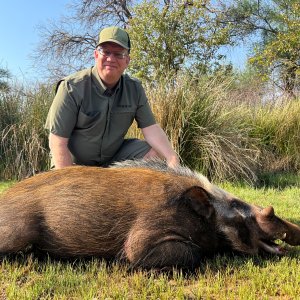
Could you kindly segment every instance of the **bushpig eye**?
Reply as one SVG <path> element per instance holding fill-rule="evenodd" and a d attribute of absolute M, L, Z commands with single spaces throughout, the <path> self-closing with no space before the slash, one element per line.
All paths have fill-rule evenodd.
<path fill-rule="evenodd" d="M 233 208 L 239 208 L 240 206 L 240 202 L 239 204 L 238 200 L 232 200 L 230 204 L 230 207 Z"/>

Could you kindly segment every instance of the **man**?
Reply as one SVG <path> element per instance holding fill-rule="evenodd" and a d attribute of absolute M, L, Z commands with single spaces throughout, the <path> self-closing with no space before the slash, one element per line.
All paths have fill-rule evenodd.
<path fill-rule="evenodd" d="M 56 95 L 49 111 L 45 127 L 50 130 L 49 143 L 52 156 L 52 164 L 58 169 L 74 164 L 106 166 L 114 162 L 130 159 L 160 157 L 165 159 L 170 167 L 174 167 L 179 164 L 179 159 L 172 147 L 165 133 L 155 121 L 143 88 L 139 81 L 123 74 L 130 61 L 130 39 L 128 33 L 119 27 L 109 27 L 102 30 L 99 35 L 99 42 L 94 52 L 96 66 L 78 72 L 65 78 L 58 83 Z M 135 119 L 144 136 L 145 140 L 131 139 L 124 138 L 134 119 Z"/>

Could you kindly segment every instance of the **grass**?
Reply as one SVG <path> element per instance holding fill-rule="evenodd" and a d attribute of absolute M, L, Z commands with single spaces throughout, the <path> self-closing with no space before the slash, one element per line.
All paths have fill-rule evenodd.
<path fill-rule="evenodd" d="M 299 119 L 300 107 L 299 100 L 287 100 L 281 99 L 268 103 L 264 102 L 261 96 L 256 99 L 244 99 L 246 91 L 234 86 L 237 80 L 233 77 L 219 78 L 194 77 L 185 75 L 175 77 L 173 85 L 169 78 L 156 86 L 145 84 L 145 89 L 158 122 L 169 136 L 173 146 L 181 156 L 184 164 L 203 173 L 211 179 L 216 180 L 234 180 L 243 178 L 249 182 L 256 182 L 258 177 L 264 172 L 298 172 L 300 160 L 299 152 L 300 123 Z M 136 135 L 135 127 L 132 135 Z"/>
<path fill-rule="evenodd" d="M 256 139 L 250 136 L 252 125 L 249 124 L 247 117 L 249 113 L 248 109 L 241 105 L 237 106 L 228 101 L 229 96 L 228 93 L 233 80 L 232 78 L 220 80 L 217 78 L 210 80 L 204 77 L 200 78 L 189 77 L 185 75 L 177 78 L 177 82 L 175 87 L 166 88 L 167 84 L 159 86 L 160 90 L 156 89 L 155 93 L 151 92 L 152 87 L 146 86 L 146 91 L 150 96 L 149 98 L 158 121 L 170 137 L 175 149 L 177 150 L 185 164 L 192 168 L 200 171 L 211 178 L 218 180 L 226 178 L 235 179 L 242 177 L 252 181 L 256 179 L 254 167 L 259 152 L 255 144 Z"/>
<path fill-rule="evenodd" d="M 262 153 L 261 158 L 261 169 L 264 171 L 271 171 L 276 172 L 284 170 L 299 170 L 300 162 L 300 158 L 298 154 L 300 149 L 300 135 L 298 134 L 300 130 L 300 122 L 299 118 L 300 108 L 300 104 L 299 100 L 291 101 L 282 100 L 281 102 L 268 104 L 264 106 L 258 107 L 252 115 L 252 123 L 255 124 L 252 134 L 258 139 L 258 147 Z"/>
<path fill-rule="evenodd" d="M 0 179 L 20 179 L 34 174 L 49 168 L 50 162 L 48 144 L 48 134 L 44 128 L 45 121 L 50 104 L 53 98 L 53 91 L 49 86 L 40 85 L 36 87 L 32 87 L 28 90 L 24 88 L 18 87 L 13 88 L 9 93 L 0 93 Z"/>
<path fill-rule="evenodd" d="M 277 173 L 269 173 L 261 174 L 257 183 L 259 187 L 260 186 L 264 186 L 273 187 L 280 189 L 282 189 L 286 187 L 293 186 L 300 188 L 300 185 L 299 176 L 295 174 L 289 173 L 284 173 L 281 172 Z"/>
<path fill-rule="evenodd" d="M 213 259 L 205 260 L 195 274 L 185 275 L 176 270 L 172 276 L 160 273 L 141 271 L 130 271 L 127 266 L 116 263 L 109 264 L 100 259 L 69 261 L 60 261 L 49 258 L 39 259 L 31 254 L 24 254 L 20 253 L 13 257 L 7 257 L 0 261 L 0 299 L 146 299 L 232 299 L 300 299 L 300 275 L 299 271 L 300 257 L 300 247 L 289 247 L 289 252 L 285 257 L 237 256 L 217 256 Z M 276 214 L 300 225 L 300 197 L 299 176 L 288 186 L 285 181 L 281 187 L 282 180 L 271 182 L 272 176 L 269 181 L 269 187 L 254 188 L 242 184 L 222 183 L 222 187 L 250 203 L 255 203 L 262 206 L 274 205 Z M 1 183 L 0 189 L 3 190 L 13 183 Z"/>
<path fill-rule="evenodd" d="M 14 184 L 14 181 L 9 181 L 1 182 L 0 180 L 0 193 L 4 191 L 4 190 L 8 188 Z"/>
<path fill-rule="evenodd" d="M 56 262 L 49 260 L 42 264 L 30 257 L 22 261 L 14 262 L 4 261 L 0 267 L 0 273 L 2 293 L 9 299 L 221 299 L 297 299 L 300 292 L 300 278 L 297 272 L 299 261 L 296 257 L 275 258 L 267 260 L 263 260 L 257 257 L 245 258 L 234 258 L 218 257 L 213 261 L 209 261 L 203 264 L 201 271 L 192 276 L 185 277 L 179 271 L 171 278 L 163 274 L 159 275 L 152 272 L 147 273 L 140 271 L 129 273 L 126 268 L 115 265 L 108 267 L 106 263 L 98 260 L 94 260 L 86 263 L 81 262 L 76 264 Z"/>

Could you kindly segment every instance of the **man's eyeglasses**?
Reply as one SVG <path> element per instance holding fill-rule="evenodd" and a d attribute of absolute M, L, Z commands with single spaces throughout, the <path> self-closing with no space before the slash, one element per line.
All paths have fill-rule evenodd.
<path fill-rule="evenodd" d="M 112 54 L 115 58 L 119 59 L 123 59 L 129 54 L 126 51 L 122 52 L 113 52 L 106 50 L 102 48 L 99 48 L 97 49 L 100 54 L 104 57 L 106 58 L 111 56 Z"/>

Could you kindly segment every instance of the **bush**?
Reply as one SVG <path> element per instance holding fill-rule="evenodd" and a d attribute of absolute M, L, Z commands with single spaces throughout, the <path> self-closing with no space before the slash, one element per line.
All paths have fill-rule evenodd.
<path fill-rule="evenodd" d="M 245 178 L 249 181 L 255 180 L 256 163 L 259 152 L 256 146 L 255 138 L 249 135 L 251 128 L 245 121 L 245 116 L 250 112 L 245 107 L 241 106 L 236 107 L 232 106 L 232 102 L 228 102 L 227 96 L 232 82 L 232 78 L 220 81 L 218 77 L 213 80 L 206 77 L 196 78 L 185 74 L 177 78 L 174 85 L 167 82 L 154 89 L 150 86 L 145 86 L 158 121 L 168 134 L 174 147 L 181 156 L 183 163 L 194 169 L 198 170 L 214 180 Z"/>
<path fill-rule="evenodd" d="M 269 103 L 257 108 L 252 112 L 252 121 L 254 125 L 251 135 L 256 137 L 258 142 L 257 147 L 261 150 L 260 161 L 260 172 L 283 172 L 281 171 L 297 172 L 300 168 L 300 121 L 299 117 L 300 113 L 300 100 L 282 100 L 275 103 Z"/>
<path fill-rule="evenodd" d="M 41 86 L 26 92 L 23 88 L 15 88 L 7 93 L 0 93 L 0 149 L 1 159 L 0 170 L 2 179 L 20 179 L 44 170 L 49 167 L 49 151 L 47 146 L 48 142 L 47 133 L 44 129 L 44 124 L 48 110 L 53 98 L 53 94 L 50 88 L 46 86 Z"/>
<path fill-rule="evenodd" d="M 210 78 L 203 76 L 199 78 L 184 74 L 175 78 L 171 78 L 167 76 L 157 85 L 146 83 L 145 88 L 157 120 L 169 136 L 173 146 L 180 155 L 183 163 L 196 170 L 200 171 L 213 180 L 227 180 L 244 179 L 250 182 L 256 181 L 258 175 L 276 171 L 289 171 L 295 172 L 299 171 L 300 148 L 300 127 L 299 123 L 300 101 L 275 101 L 271 104 L 263 102 L 263 84 L 259 90 L 257 80 L 249 80 L 249 85 L 245 87 L 245 82 L 232 76 L 228 77 L 217 76 Z M 137 128 L 133 126 L 130 132 L 130 137 L 138 134 Z M 251 82 L 253 86 L 252 101 L 250 96 Z"/>
<path fill-rule="evenodd" d="M 239 179 L 244 179 L 250 182 L 254 182 L 260 174 L 282 171 L 289 172 L 298 172 L 300 165 L 300 101 L 275 101 L 271 103 L 264 103 L 263 98 L 259 99 L 260 91 L 256 88 L 252 103 L 249 91 L 251 87 L 247 86 L 246 91 L 233 76 L 197 77 L 182 73 L 175 78 L 166 76 L 158 83 L 146 83 L 144 86 L 156 118 L 169 137 L 173 146 L 180 156 L 184 164 L 203 173 L 215 181 Z M 48 169 L 50 165 L 47 132 L 44 128 L 46 117 L 54 95 L 52 89 L 48 86 L 43 85 L 25 92 L 23 88 L 13 88 L 8 92 L 0 94 L 0 179 L 19 179 Z M 134 124 L 130 129 L 128 136 L 141 137 L 141 133 Z M 243 92 L 247 94 L 244 98 Z"/>

